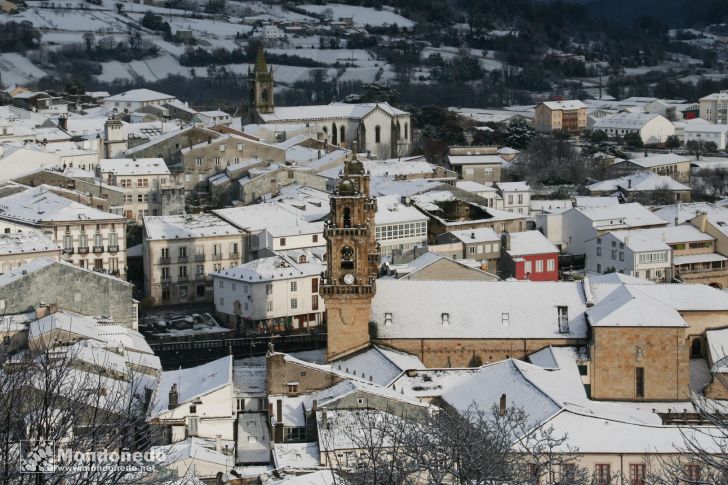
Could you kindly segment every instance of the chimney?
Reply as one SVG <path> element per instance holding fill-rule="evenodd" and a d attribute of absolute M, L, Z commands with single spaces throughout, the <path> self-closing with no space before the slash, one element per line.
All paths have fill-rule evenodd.
<path fill-rule="evenodd" d="M 696 220 L 698 229 L 702 232 L 705 232 L 706 228 L 707 220 L 707 212 L 701 211 L 702 212 L 698 212 Z M 677 216 L 676 219 L 675 225 L 678 225 L 677 220 L 678 222 Z"/>
<path fill-rule="evenodd" d="M 502 394 L 500 398 L 499 409 L 499 416 L 505 416 L 506 412 L 507 403 L 507 399 L 506 394 Z"/>
<path fill-rule="evenodd" d="M 168 409 L 173 409 L 178 406 L 179 402 L 179 395 L 176 382 L 174 383 L 170 389 L 168 399 Z"/>
<path fill-rule="evenodd" d="M 59 116 L 58 121 L 58 126 L 61 130 L 66 131 L 67 131 L 67 117 L 63 116 Z"/>
<path fill-rule="evenodd" d="M 222 453 L 223 449 L 222 440 L 222 435 L 217 433 L 215 443 L 215 448 L 216 452 L 221 453 Z"/>
<path fill-rule="evenodd" d="M 471 239 L 475 239 L 475 235 L 474 232 L 471 232 Z"/>
<path fill-rule="evenodd" d="M 501 238 L 501 244 L 503 249 L 506 250 L 510 250 L 511 248 L 511 237 L 509 232 L 507 231 L 506 231 L 502 233 Z"/>

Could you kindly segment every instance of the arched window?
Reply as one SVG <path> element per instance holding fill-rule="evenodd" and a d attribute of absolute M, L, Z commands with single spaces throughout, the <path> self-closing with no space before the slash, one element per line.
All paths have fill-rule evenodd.
<path fill-rule="evenodd" d="M 343 211 L 343 228 L 347 228 L 351 227 L 351 219 L 350 208 L 346 207 Z"/>
<path fill-rule="evenodd" d="M 335 123 L 332 123 L 332 144 L 334 145 L 338 145 L 338 131 Z"/>
<path fill-rule="evenodd" d="M 264 103 L 268 103 L 268 92 L 267 88 L 263 88 L 262 90 L 261 97 L 261 101 Z"/>
<path fill-rule="evenodd" d="M 407 140 L 408 138 L 408 123 L 405 123 L 404 126 L 404 139 Z"/>
<path fill-rule="evenodd" d="M 299 258 L 298 262 L 301 263 L 306 263 L 307 261 L 307 259 L 305 255 L 301 255 Z"/>
<path fill-rule="evenodd" d="M 345 131 L 345 127 L 343 125 L 340 127 L 340 131 L 339 142 L 342 144 L 346 143 Z"/>
<path fill-rule="evenodd" d="M 376 127 L 375 125 L 375 143 L 381 143 L 381 128 L 378 124 Z"/>
<path fill-rule="evenodd" d="M 700 338 L 699 337 L 692 340 L 691 347 L 690 357 L 694 359 L 703 357 L 702 347 L 702 343 Z"/>
<path fill-rule="evenodd" d="M 354 262 L 353 258 L 354 256 L 354 252 L 352 248 L 348 246 L 344 246 L 341 251 L 341 269 L 354 269 Z"/>

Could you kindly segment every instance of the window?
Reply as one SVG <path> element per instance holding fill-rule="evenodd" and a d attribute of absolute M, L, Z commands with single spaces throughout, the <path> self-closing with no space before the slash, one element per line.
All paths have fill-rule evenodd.
<path fill-rule="evenodd" d="M 441 322 L 443 326 L 448 326 L 450 323 L 449 313 L 442 313 L 441 316 Z"/>
<path fill-rule="evenodd" d="M 637 398 L 644 398 L 645 392 L 644 371 L 644 367 L 637 367 L 635 370 L 635 393 Z"/>
<path fill-rule="evenodd" d="M 288 392 L 293 393 L 297 393 L 298 391 L 298 384 L 290 383 L 286 386 L 288 387 Z"/>
<path fill-rule="evenodd" d="M 646 472 L 644 464 L 629 464 L 629 473 L 630 485 L 645 485 Z"/>
<path fill-rule="evenodd" d="M 319 282 L 318 278 L 312 278 L 311 283 L 311 292 L 314 293 L 318 293 L 319 289 Z"/>
<path fill-rule="evenodd" d="M 185 247 L 179 247 L 178 250 L 178 254 L 179 258 L 186 258 L 187 256 L 187 248 Z"/>
<path fill-rule="evenodd" d="M 468 253 L 471 254 L 475 254 L 476 252 L 476 247 L 474 246 L 469 246 L 468 249 Z"/>
<path fill-rule="evenodd" d="M 609 464 L 595 464 L 594 481 L 594 485 L 609 485 L 611 482 L 611 472 Z"/>
<path fill-rule="evenodd" d="M 286 244 L 286 238 L 280 238 L 279 240 L 280 246 L 285 246 Z"/>
<path fill-rule="evenodd" d="M 579 374 L 582 376 L 587 376 L 588 374 L 588 366 L 585 364 L 578 364 L 578 366 Z"/>
<path fill-rule="evenodd" d="M 624 261 L 624 253 L 625 252 L 621 251 L 619 253 L 619 261 L 622 262 Z"/>
<path fill-rule="evenodd" d="M 551 272 L 555 270 L 555 260 L 553 259 L 548 259 L 547 262 L 547 271 Z"/>
<path fill-rule="evenodd" d="M 509 313 L 502 313 L 502 325 L 506 326 L 509 325 Z"/>
<path fill-rule="evenodd" d="M 224 287 L 224 282 L 221 278 L 219 281 L 219 285 L 218 285 L 220 289 L 223 289 Z"/>
<path fill-rule="evenodd" d="M 201 158 L 196 158 L 195 160 L 196 166 L 201 167 L 203 163 L 203 159 Z"/>
<path fill-rule="evenodd" d="M 375 125 L 375 143 L 381 143 L 381 128 L 378 124 L 376 127 Z"/>
<path fill-rule="evenodd" d="M 312 310 L 318 310 L 319 306 L 318 297 L 318 295 L 312 295 L 312 306 L 311 304 Z"/>
<path fill-rule="evenodd" d="M 601 264 L 597 264 L 596 271 L 599 273 L 601 273 Z"/>
<path fill-rule="evenodd" d="M 220 152 L 224 152 L 226 148 L 227 147 L 223 144 L 219 145 L 219 150 Z"/>
<path fill-rule="evenodd" d="M 273 311 L 273 301 L 271 300 L 269 301 L 267 301 L 267 311 Z"/>
<path fill-rule="evenodd" d="M 204 275 L 204 265 L 200 264 L 199 263 L 196 267 L 196 273 L 199 277 L 200 276 Z"/>
<path fill-rule="evenodd" d="M 297 298 L 292 298 L 290 301 L 290 308 L 293 309 L 297 309 L 298 307 L 297 302 Z"/>
<path fill-rule="evenodd" d="M 292 292 L 296 292 L 297 290 L 297 283 L 296 281 L 292 281 L 291 283 L 290 281 L 290 291 Z"/>
<path fill-rule="evenodd" d="M 559 333 L 569 333 L 568 312 L 568 306 L 557 306 L 557 315 L 558 319 Z"/>
<path fill-rule="evenodd" d="M 392 323 L 392 313 L 387 312 L 384 316 L 384 321 L 385 325 L 391 325 Z"/>
<path fill-rule="evenodd" d="M 602 250 L 601 246 L 597 246 L 596 250 L 596 254 L 599 258 L 602 254 Z"/>
<path fill-rule="evenodd" d="M 161 258 L 169 258 L 169 248 L 162 248 L 161 251 Z"/>
<path fill-rule="evenodd" d="M 169 267 L 162 267 L 161 270 L 161 278 L 164 279 L 168 279 L 169 277 Z"/>
<path fill-rule="evenodd" d="M 524 264 L 524 271 L 526 274 L 530 274 L 532 271 L 532 262 L 530 261 L 525 261 Z"/>
<path fill-rule="evenodd" d="M 612 260 L 616 260 L 617 258 L 617 251 L 616 249 L 612 249 L 611 252 L 611 258 Z"/>
<path fill-rule="evenodd" d="M 270 284 L 266 284 L 266 295 L 272 295 L 273 285 L 269 283 Z"/>
<path fill-rule="evenodd" d="M 238 143 L 237 145 L 237 149 L 238 151 L 242 151 L 244 149 L 244 145 L 242 143 Z"/>
<path fill-rule="evenodd" d="M 597 244 L 600 245 L 601 245 L 602 241 L 603 240 L 599 237 L 597 237 L 596 240 Z"/>
<path fill-rule="evenodd" d="M 313 243 L 317 243 L 318 241 L 318 236 L 319 235 L 316 234 L 312 235 L 312 241 Z"/>
<path fill-rule="evenodd" d="M 535 266 L 537 274 L 539 272 L 543 272 L 544 268 L 543 260 L 537 260 Z"/>
<path fill-rule="evenodd" d="M 685 479 L 686 484 L 697 484 L 701 483 L 701 469 L 699 464 L 688 464 L 684 466 L 684 473 L 686 480 Z"/>
<path fill-rule="evenodd" d="M 179 277 L 187 277 L 187 266 L 180 266 L 178 271 Z"/>
<path fill-rule="evenodd" d="M 221 159 L 220 157 L 216 157 L 214 161 L 216 166 L 222 165 L 221 164 Z"/>

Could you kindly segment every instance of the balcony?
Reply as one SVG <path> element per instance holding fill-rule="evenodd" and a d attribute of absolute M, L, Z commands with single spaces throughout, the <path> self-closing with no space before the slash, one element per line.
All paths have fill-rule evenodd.
<path fill-rule="evenodd" d="M 195 277 L 195 281 L 202 282 L 206 281 L 207 279 L 206 275 L 204 274 L 196 274 Z"/>
<path fill-rule="evenodd" d="M 240 259 L 240 253 L 236 252 L 231 252 L 229 255 L 229 259 L 233 259 L 238 260 Z"/>
<path fill-rule="evenodd" d="M 87 246 L 83 247 L 79 247 L 78 250 L 78 254 L 88 254 L 89 252 L 89 247 Z"/>
<path fill-rule="evenodd" d="M 181 275 L 177 277 L 177 282 L 182 283 L 188 282 L 189 281 L 189 277 L 185 275 L 186 276 L 181 276 Z"/>
<path fill-rule="evenodd" d="M 93 253 L 98 254 L 103 253 L 104 251 L 104 247 L 102 246 L 93 246 Z"/>
<path fill-rule="evenodd" d="M 171 281 L 171 277 L 167 276 L 161 276 L 160 278 L 160 282 L 163 283 L 170 283 Z"/>
<path fill-rule="evenodd" d="M 119 246 L 117 245 L 108 245 L 107 250 L 110 253 L 115 253 L 119 251 Z"/>
<path fill-rule="evenodd" d="M 64 248 L 62 252 L 62 256 L 67 257 L 69 257 L 73 255 L 74 254 L 74 250 L 71 246 L 71 248 Z"/>
<path fill-rule="evenodd" d="M 324 237 L 335 236 L 368 236 L 369 232 L 369 228 L 365 227 L 340 228 L 333 226 L 328 226 L 324 228 Z"/>
<path fill-rule="evenodd" d="M 171 263 L 171 259 L 168 257 L 160 257 L 159 260 L 159 264 L 162 265 L 167 265 Z"/>
<path fill-rule="evenodd" d="M 181 264 L 187 263 L 189 262 L 189 258 L 186 256 L 179 256 L 177 260 L 178 263 Z"/>
<path fill-rule="evenodd" d="M 203 254 L 196 254 L 194 257 L 195 262 L 204 262 L 206 259 L 205 255 Z"/>
<path fill-rule="evenodd" d="M 222 260 L 222 254 L 213 254 L 212 257 L 212 261 L 218 261 Z"/>
<path fill-rule="evenodd" d="M 371 285 L 339 285 L 333 286 L 325 285 L 320 287 L 319 291 L 322 296 L 345 295 L 372 295 L 374 291 L 374 287 Z"/>

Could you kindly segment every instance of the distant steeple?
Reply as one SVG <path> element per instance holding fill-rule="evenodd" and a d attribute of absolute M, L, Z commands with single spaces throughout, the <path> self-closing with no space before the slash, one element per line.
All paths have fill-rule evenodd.
<path fill-rule="evenodd" d="M 256 115 L 262 113 L 272 113 L 274 109 L 273 88 L 274 84 L 272 70 L 268 68 L 266 61 L 263 47 L 259 46 L 257 52 L 254 70 L 248 76 L 248 83 L 250 91 L 249 99 L 250 101 L 250 111 L 251 117 L 250 122 L 259 122 Z"/>

